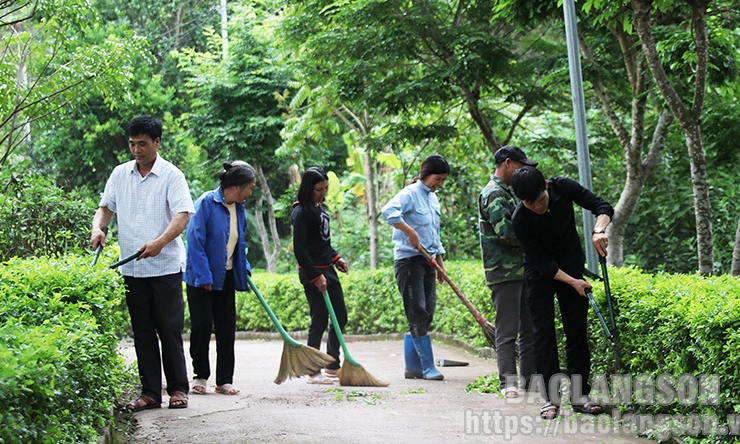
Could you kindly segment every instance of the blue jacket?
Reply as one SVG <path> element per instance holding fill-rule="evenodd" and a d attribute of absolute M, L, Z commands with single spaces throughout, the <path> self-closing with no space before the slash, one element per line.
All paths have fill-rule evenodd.
<path fill-rule="evenodd" d="M 218 189 L 204 193 L 195 203 L 195 214 L 188 223 L 186 234 L 186 267 L 183 279 L 190 286 L 201 287 L 211 283 L 213 290 L 222 291 L 226 273 L 227 245 L 229 233 L 230 213 L 223 199 L 222 189 Z M 246 256 L 246 243 L 245 236 L 247 225 L 247 219 L 244 203 L 236 203 L 236 208 L 238 231 L 238 239 L 233 258 L 233 267 L 236 291 L 248 291 L 247 273 L 251 274 L 251 267 Z"/>

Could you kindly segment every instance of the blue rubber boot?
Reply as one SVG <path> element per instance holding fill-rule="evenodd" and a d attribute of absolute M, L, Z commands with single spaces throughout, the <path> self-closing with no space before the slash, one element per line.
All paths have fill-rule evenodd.
<path fill-rule="evenodd" d="M 406 379 L 420 379 L 424 377 L 422 369 L 421 362 L 418 352 L 414 346 L 412 338 L 410 334 L 406 333 L 404 337 L 405 372 L 404 375 Z"/>
<path fill-rule="evenodd" d="M 444 376 L 439 372 L 435 366 L 431 342 L 431 338 L 427 335 L 413 338 L 413 343 L 417 351 L 418 351 L 421 363 L 423 378 L 429 380 L 443 380 Z"/>

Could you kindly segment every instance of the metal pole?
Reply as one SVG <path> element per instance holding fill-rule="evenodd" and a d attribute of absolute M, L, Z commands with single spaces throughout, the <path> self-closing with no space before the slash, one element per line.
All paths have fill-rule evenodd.
<path fill-rule="evenodd" d="M 580 184 L 589 189 L 592 189 L 590 165 L 585 110 L 585 105 L 577 30 L 577 26 L 574 0 L 564 0 L 564 19 L 565 25 L 573 106 Z M 583 209 L 584 245 L 587 267 L 591 270 L 598 270 L 596 254 L 592 246 L 591 235 L 594 224 L 594 219 L 590 211 Z"/>

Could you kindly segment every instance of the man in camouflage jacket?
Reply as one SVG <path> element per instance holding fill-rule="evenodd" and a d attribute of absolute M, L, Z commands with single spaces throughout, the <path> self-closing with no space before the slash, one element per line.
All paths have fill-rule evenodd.
<path fill-rule="evenodd" d="M 527 300 L 527 291 L 524 276 L 523 251 L 514 233 L 511 222 L 511 216 L 519 202 L 510 189 L 511 177 L 515 171 L 525 165 L 537 166 L 537 163 L 527 159 L 522 150 L 514 146 L 504 146 L 495 153 L 496 170 L 492 178 L 480 194 L 478 203 L 480 240 L 486 282 L 491 290 L 491 298 L 495 310 L 496 350 L 498 369 L 502 392 L 507 397 L 518 397 L 519 374 L 526 386 L 535 369 L 534 342 L 534 332 Z M 519 373 L 517 373 L 517 354 L 519 358 Z"/>

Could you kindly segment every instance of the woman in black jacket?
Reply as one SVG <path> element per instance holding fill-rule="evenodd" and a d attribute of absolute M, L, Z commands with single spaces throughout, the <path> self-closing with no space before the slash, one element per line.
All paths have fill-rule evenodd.
<path fill-rule="evenodd" d="M 294 239 L 294 253 L 298 262 L 300 280 L 304 288 L 310 311 L 311 321 L 308 334 L 307 345 L 319 349 L 323 333 L 328 329 L 327 353 L 336 360 L 323 371 L 309 376 L 308 382 L 314 384 L 333 384 L 340 366 L 339 357 L 341 346 L 333 325 L 329 326 L 329 313 L 323 297 L 324 291 L 328 293 L 342 331 L 347 322 L 347 312 L 342 287 L 335 269 L 347 273 L 349 269 L 347 262 L 331 247 L 330 219 L 328 214 L 321 205 L 328 191 L 328 176 L 320 167 L 311 167 L 304 172 L 298 194 L 298 201 L 294 203 L 291 217 Z"/>

